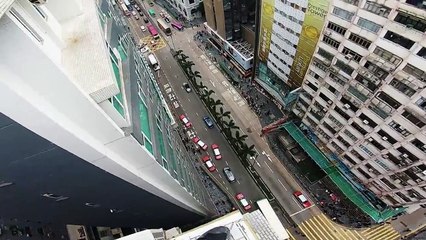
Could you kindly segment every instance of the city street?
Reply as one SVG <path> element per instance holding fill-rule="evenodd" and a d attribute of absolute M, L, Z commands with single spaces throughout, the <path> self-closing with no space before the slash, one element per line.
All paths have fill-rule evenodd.
<path fill-rule="evenodd" d="M 209 146 L 208 150 L 198 155 L 201 163 L 202 156 L 209 155 L 218 170 L 211 175 L 218 184 L 222 185 L 222 190 L 226 191 L 231 199 L 235 200 L 236 193 L 243 193 L 246 197 L 248 201 L 252 203 L 265 197 L 258 188 L 252 179 L 239 161 L 237 157 L 217 128 L 208 129 L 202 118 L 209 115 L 198 96 L 194 92 L 188 93 L 183 89 L 182 84 L 186 81 L 186 77 L 173 57 L 168 47 L 160 42 L 163 40 L 157 40 L 159 43 L 154 50 L 156 56 L 160 63 L 161 69 L 155 73 L 159 82 L 158 83 L 166 97 L 177 99 L 177 105 L 170 106 L 177 122 L 181 126 L 183 125 L 179 118 L 180 114 L 185 114 L 191 122 L 196 135 Z M 135 39 L 141 39 L 145 42 L 150 36 L 148 31 L 143 32 L 139 29 L 141 25 L 147 26 L 142 20 L 129 19 L 131 31 L 136 35 Z M 222 169 L 228 165 L 236 177 L 235 183 L 230 183 L 225 179 Z M 218 144 L 223 159 L 219 160 L 215 160 L 211 150 L 211 144 Z M 156 19 L 151 19 L 154 24 Z M 238 206 L 241 207 L 238 203 L 234 203 Z M 160 12 L 156 9 L 157 14 Z"/>

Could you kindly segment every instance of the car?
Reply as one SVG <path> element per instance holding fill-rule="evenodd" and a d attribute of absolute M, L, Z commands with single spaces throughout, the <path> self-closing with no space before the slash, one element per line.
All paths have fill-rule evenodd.
<path fill-rule="evenodd" d="M 135 11 L 131 11 L 131 13 L 133 16 L 137 16 L 138 13 Z"/>
<path fill-rule="evenodd" d="M 252 207 L 245 198 L 245 197 L 242 193 L 238 193 L 236 196 L 236 198 L 246 211 L 250 210 Z"/>
<path fill-rule="evenodd" d="M 214 124 L 213 126 L 213 122 L 209 116 L 205 116 L 204 118 L 203 116 L 203 121 L 204 121 L 208 128 L 213 128 Z"/>
<path fill-rule="evenodd" d="M 142 48 L 141 49 L 141 53 L 143 53 L 150 52 L 150 48 L 146 46 Z"/>
<path fill-rule="evenodd" d="M 147 23 L 149 22 L 148 18 L 144 17 L 143 20 L 146 24 Z"/>
<path fill-rule="evenodd" d="M 135 9 L 139 12 L 141 11 L 141 7 L 140 9 L 139 5 L 135 4 L 133 5 Z"/>
<path fill-rule="evenodd" d="M 169 17 L 166 16 L 164 19 L 166 23 L 170 23 L 170 21 Z"/>
<path fill-rule="evenodd" d="M 307 208 L 311 206 L 311 204 L 307 198 L 301 193 L 303 192 L 297 191 L 296 190 L 293 194 L 297 199 L 303 206 L 303 207 Z"/>
<path fill-rule="evenodd" d="M 165 18 L 166 15 L 162 12 L 160 12 L 160 16 L 163 18 Z"/>
<path fill-rule="evenodd" d="M 154 6 L 154 3 L 153 2 L 149 2 L 149 6 L 152 6 L 150 7 Z"/>
<path fill-rule="evenodd" d="M 208 149 L 208 145 L 206 144 L 201 140 L 200 139 L 199 137 L 195 137 L 192 139 L 195 144 L 196 144 L 204 150 L 206 151 Z"/>
<path fill-rule="evenodd" d="M 142 11 L 138 11 L 140 16 L 143 17 L 144 17 L 144 15 Z"/>
<path fill-rule="evenodd" d="M 212 149 L 216 160 L 218 160 L 222 159 L 222 158 L 221 154 L 219 150 L 219 146 L 216 144 L 212 144 L 211 147 Z"/>
<path fill-rule="evenodd" d="M 202 159 L 202 160 L 205 164 L 207 168 L 210 172 L 212 172 L 216 171 L 216 168 L 214 164 L 211 160 L 209 156 L 204 156 Z"/>
<path fill-rule="evenodd" d="M 135 20 L 139 20 L 141 18 L 137 15 L 134 15 Z"/>
<path fill-rule="evenodd" d="M 182 122 L 183 122 L 184 126 L 188 128 L 192 126 L 192 124 L 184 114 L 181 114 L 183 115 L 179 115 L 181 116 L 179 117 Z"/>
<path fill-rule="evenodd" d="M 192 138 L 196 137 L 195 132 L 191 129 L 190 128 L 187 132 L 187 135 L 189 139 L 194 139 Z"/>
<path fill-rule="evenodd" d="M 147 29 L 145 26 L 141 25 L 140 28 L 142 32 L 145 32 Z"/>
<path fill-rule="evenodd" d="M 187 83 L 183 83 L 183 87 L 187 93 L 190 93 L 192 90 L 189 84 Z"/>
<path fill-rule="evenodd" d="M 227 167 L 223 168 L 223 171 L 225 176 L 229 182 L 234 182 L 236 181 L 235 177 L 230 168 L 231 167 Z"/>

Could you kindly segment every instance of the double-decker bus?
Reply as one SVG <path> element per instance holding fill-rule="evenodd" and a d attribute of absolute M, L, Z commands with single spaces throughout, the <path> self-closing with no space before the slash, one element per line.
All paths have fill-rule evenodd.
<path fill-rule="evenodd" d="M 123 11 L 125 16 L 130 16 L 131 14 L 131 13 L 124 3 L 123 3 L 119 6 L 121 7 Z"/>
<path fill-rule="evenodd" d="M 157 18 L 157 23 L 159 28 L 167 35 L 171 35 L 172 33 L 170 28 L 165 22 L 163 19 L 159 18 L 158 20 Z"/>
<path fill-rule="evenodd" d="M 157 31 L 153 25 L 151 24 L 147 24 L 147 27 L 149 32 L 154 39 L 159 39 L 159 35 Z"/>

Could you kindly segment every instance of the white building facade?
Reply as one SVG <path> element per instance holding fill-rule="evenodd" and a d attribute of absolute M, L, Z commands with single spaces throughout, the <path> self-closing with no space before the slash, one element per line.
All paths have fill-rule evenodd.
<path fill-rule="evenodd" d="M 324 27 L 303 83 L 301 93 L 293 112 L 302 119 L 303 123 L 314 131 L 320 139 L 330 149 L 335 152 L 361 181 L 366 186 L 390 206 L 403 206 L 408 208 L 408 213 L 422 207 L 426 207 L 426 43 L 426 7 L 422 1 L 396 1 L 334 0 L 330 4 Z"/>
<path fill-rule="evenodd" d="M 86 1 L 74 0 L 50 1 L 41 5 L 33 5 L 27 0 L 1 0 L 0 5 L 0 51 L 2 56 L 0 60 L 0 90 L 3 100 L 0 106 L 0 112 L 35 133 L 93 165 L 173 204 L 201 216 L 211 213 L 209 197 L 192 165 L 179 137 L 173 128 L 174 120 L 161 93 L 146 61 L 134 45 L 128 32 L 124 31 L 125 23 L 122 18 L 111 11 L 112 7 L 109 1 Z"/>

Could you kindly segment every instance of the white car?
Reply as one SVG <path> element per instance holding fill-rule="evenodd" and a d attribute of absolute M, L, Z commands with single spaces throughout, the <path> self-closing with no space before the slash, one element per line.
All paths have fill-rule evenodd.
<path fill-rule="evenodd" d="M 141 53 L 145 53 L 150 51 L 150 48 L 146 46 L 142 48 L 141 49 Z"/>
<path fill-rule="evenodd" d="M 142 32 L 145 32 L 147 30 L 145 26 L 141 25 L 143 26 L 140 26 Z"/>
<path fill-rule="evenodd" d="M 208 146 L 207 144 L 202 141 L 201 141 L 199 137 L 195 137 L 191 140 L 205 151 L 207 150 Z"/>

